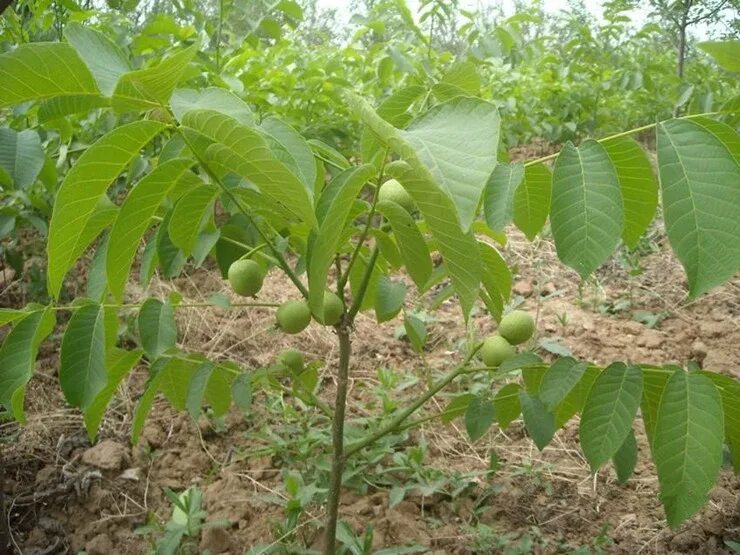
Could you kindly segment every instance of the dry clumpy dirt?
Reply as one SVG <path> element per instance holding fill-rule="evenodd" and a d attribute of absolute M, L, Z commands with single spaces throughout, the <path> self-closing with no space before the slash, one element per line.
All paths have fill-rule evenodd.
<path fill-rule="evenodd" d="M 198 548 L 215 553 L 240 553 L 255 545 L 273 545 L 279 538 L 275 524 L 284 521 L 283 509 L 274 500 L 284 498 L 283 476 L 288 469 L 266 440 L 255 440 L 271 426 L 281 425 L 256 394 L 254 413 L 246 417 L 234 409 L 216 429 L 204 418 L 197 424 L 158 398 L 137 447 L 132 447 L 128 437 L 133 409 L 144 384 L 146 370 L 140 366 L 131 375 L 108 410 L 97 445 L 88 444 L 79 414 L 64 405 L 56 380 L 58 337 L 42 346 L 35 378 L 27 391 L 27 425 L 2 424 L 4 485 L 14 543 L 20 552 L 31 554 L 87 552 L 92 555 L 141 553 L 147 549 L 146 538 L 133 532 L 153 514 L 164 523 L 172 512 L 162 488 L 182 490 L 194 484 L 202 489 L 209 519 L 228 519 L 229 526 L 204 531 Z M 534 553 L 568 552 L 579 546 L 592 546 L 599 535 L 609 539 L 602 549 L 608 553 L 731 553 L 723 541 L 740 539 L 740 482 L 725 469 L 705 508 L 676 531 L 666 528 L 658 496 L 658 486 L 640 419 L 635 422 L 641 460 L 630 482 L 620 486 L 611 468 L 605 468 L 593 479 L 579 450 L 577 425 L 571 421 L 542 453 L 537 451 L 518 422 L 504 432 L 494 428 L 473 446 L 459 421 L 449 425 L 429 423 L 411 433 L 399 452 L 418 442 L 428 446 L 423 465 L 449 475 L 468 476 L 469 483 L 458 496 L 410 491 L 402 502 L 390 509 L 389 488 L 371 486 L 362 493 L 346 492 L 341 514 L 358 532 L 373 523 L 375 548 L 418 543 L 429 553 L 503 553 L 506 546 Z M 599 271 L 595 279 L 579 289 L 577 276 L 557 261 L 551 241 L 538 240 L 532 245 L 514 230 L 503 253 L 517 272 L 513 291 L 527 309 L 538 315 L 538 336 L 583 358 L 602 364 L 615 360 L 656 363 L 699 361 L 704 367 L 740 378 L 740 280 L 736 279 L 695 302 L 687 301 L 684 274 L 659 233 L 651 233 L 657 248 L 641 259 L 642 275 L 630 278 L 617 256 Z M 287 337 L 274 331 L 270 309 L 196 311 L 185 309 L 177 312 L 181 347 L 232 360 L 249 369 L 269 364 L 281 349 L 291 346 L 328 362 L 322 369 L 321 396 L 331 402 L 334 391 L 332 373 L 337 357 L 334 334 L 315 324 L 299 336 Z M 423 363 L 406 342 L 395 337 L 398 320 L 377 328 L 371 314 L 359 317 L 355 336 L 350 403 L 351 417 L 370 416 L 377 407 L 377 368 L 389 367 L 411 376 Z M 467 332 L 454 303 L 447 301 L 431 320 L 426 365 L 440 371 L 453 365 Z M 177 288 L 187 300 L 202 301 L 226 287 L 214 270 L 200 269 L 171 283 L 156 280 L 150 293 L 163 296 Z M 297 539 L 310 547 L 320 547 L 322 507 L 311 506 L 300 522 Z M 260 300 L 282 301 L 290 289 L 286 279 L 271 273 Z M 494 330 L 493 321 L 482 311 L 472 319 L 481 335 Z M 493 476 L 485 476 L 492 447 L 501 465 Z M 326 460 L 320 452 L 297 464 L 300 471 Z M 397 395 L 410 398 L 423 389 L 423 379 Z M 654 329 L 632 317 L 660 316 Z M 534 544 L 530 551 L 521 546 L 529 539 Z"/>

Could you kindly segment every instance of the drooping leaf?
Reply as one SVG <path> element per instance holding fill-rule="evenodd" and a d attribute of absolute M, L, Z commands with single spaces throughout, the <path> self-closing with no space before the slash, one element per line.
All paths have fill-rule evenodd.
<path fill-rule="evenodd" d="M 740 71 L 740 40 L 728 40 L 724 41 L 707 41 L 698 43 L 697 46 L 713 57 L 718 64 L 726 70 L 736 72 Z"/>
<path fill-rule="evenodd" d="M 425 323 L 419 318 L 411 314 L 404 314 L 404 328 L 406 335 L 415 351 L 419 353 L 423 352 L 427 337 L 427 329 Z"/>
<path fill-rule="evenodd" d="M 439 104 L 412 122 L 407 129 L 398 132 L 398 137 L 413 149 L 400 148 L 400 153 L 416 171 L 442 189 L 453 201 L 462 231 L 467 232 L 476 216 L 480 199 L 489 177 L 496 166 L 500 122 L 497 110 L 489 103 L 474 98 L 462 97 Z M 418 200 L 412 191 L 411 196 Z"/>
<path fill-rule="evenodd" d="M 736 240 L 740 233 L 740 188 L 736 186 L 740 179 L 740 166 L 723 142 L 701 125 L 688 120 L 669 120 L 658 125 L 657 150 L 665 225 L 671 246 L 684 267 L 688 278 L 690 296 L 695 297 L 722 283 L 735 274 L 740 266 L 740 242 Z"/>
<path fill-rule="evenodd" d="M 206 148 L 205 152 L 200 152 L 190 139 L 188 141 L 195 150 L 195 154 L 206 161 L 223 166 L 254 183 L 262 193 L 276 203 L 281 204 L 297 217 L 312 227 L 316 227 L 317 222 L 313 209 L 313 201 L 309 192 L 298 177 L 291 172 L 272 152 L 259 131 L 241 124 L 233 118 L 211 110 L 192 110 L 183 115 L 181 124 L 215 143 Z"/>
<path fill-rule="evenodd" d="M 547 410 L 545 406 L 539 398 L 531 395 L 524 391 L 519 391 L 519 399 L 521 406 L 521 410 L 525 426 L 527 431 L 537 447 L 541 451 L 549 444 L 553 437 L 556 430 L 553 414 Z"/>
<path fill-rule="evenodd" d="M 166 278 L 171 279 L 180 275 L 188 259 L 183 252 L 174 245 L 169 235 L 169 224 L 172 213 L 170 210 L 166 215 L 156 234 L 156 249 L 157 259 L 162 275 Z"/>
<path fill-rule="evenodd" d="M 108 38 L 105 34 L 76 22 L 69 22 L 64 29 L 64 36 L 89 68 L 94 77 L 101 92 L 106 96 L 111 96 L 121 75 L 131 71 L 131 66 L 127 58 L 120 48 Z"/>
<path fill-rule="evenodd" d="M 154 360 L 176 345 L 177 337 L 177 329 L 172 305 L 169 301 L 163 302 L 157 299 L 149 298 L 143 304 L 139 312 L 138 321 L 141 343 L 145 353 L 150 360 Z"/>
<path fill-rule="evenodd" d="M 594 140 L 587 140 L 577 148 L 570 143 L 566 144 L 556 161 L 553 173 L 553 186 L 550 219 L 558 256 L 564 263 L 576 270 L 583 280 L 592 273 L 609 257 L 617 245 L 623 229 L 624 219 L 619 180 L 606 150 Z"/>
<path fill-rule="evenodd" d="M 513 220 L 515 224 L 525 235 L 531 241 L 542 230 L 550 211 L 552 184 L 552 173 L 545 164 L 540 163 L 524 167 L 524 178 L 514 192 L 513 203 Z"/>
<path fill-rule="evenodd" d="M 207 222 L 213 215 L 213 205 L 219 193 L 219 188 L 213 185 L 202 185 L 191 190 L 181 197 L 173 210 L 169 220 L 168 233 L 172 243 L 187 255 L 192 254 L 199 234 Z"/>
<path fill-rule="evenodd" d="M 631 428 L 623 443 L 611 459 L 616 470 L 618 479 L 620 483 L 625 483 L 633 473 L 637 462 L 637 445 L 635 435 Z"/>
<path fill-rule="evenodd" d="M 18 104 L 34 100 L 41 100 L 57 96 L 67 96 L 86 95 L 99 96 L 99 91 L 91 73 L 74 49 L 69 44 L 58 42 L 34 42 L 20 45 L 9 52 L 0 55 L 0 81 L 3 85 L 3 93 L 0 97 L 0 107 Z"/>
<path fill-rule="evenodd" d="M 163 129 L 163 124 L 144 120 L 120 126 L 104 136 L 86 150 L 67 174 L 57 194 L 49 230 L 49 238 L 47 247 L 48 257 L 48 275 L 49 293 L 54 297 L 58 296 L 64 276 L 79 255 L 94 237 L 86 237 L 84 231 L 95 210 L 109 185 L 118 175 L 138 154 L 140 149 Z"/>
<path fill-rule="evenodd" d="M 720 393 L 724 418 L 725 439 L 730 451 L 734 469 L 736 474 L 740 474 L 740 382 L 725 375 L 709 372 L 701 372 L 711 380 Z"/>
<path fill-rule="evenodd" d="M 139 349 L 131 351 L 114 348 L 106 355 L 107 377 L 107 382 L 105 386 L 97 395 L 84 412 L 84 420 L 89 439 L 92 443 L 97 436 L 98 430 L 106 409 L 123 379 L 140 359 L 143 352 Z"/>
<path fill-rule="evenodd" d="M 197 421 L 200 413 L 206 388 L 216 366 L 212 361 L 203 361 L 197 368 L 188 389 L 186 401 L 186 408 L 191 417 Z"/>
<path fill-rule="evenodd" d="M 491 230 L 502 231 L 513 219 L 514 194 L 524 178 L 524 166 L 520 163 L 509 164 L 503 163 L 497 165 L 487 182 L 484 195 L 484 211 L 486 223 Z"/>
<path fill-rule="evenodd" d="M 617 452 L 632 428 L 632 424 L 641 400 L 643 384 L 642 369 L 636 366 L 628 366 L 623 363 L 613 363 L 601 372 L 591 389 L 581 417 L 580 430 L 580 441 L 582 449 L 594 473 Z"/>
<path fill-rule="evenodd" d="M 103 302 L 107 291 L 106 266 L 105 266 L 108 249 L 109 237 L 106 233 L 101 239 L 95 250 L 87 274 L 86 297 L 96 302 Z"/>
<path fill-rule="evenodd" d="M 136 446 L 147 418 L 159 389 L 159 384 L 162 378 L 162 370 L 170 360 L 165 358 L 161 358 L 156 360 L 150 369 L 150 375 L 145 385 L 144 391 L 137 403 L 133 415 L 131 429 L 131 439 L 132 445 Z"/>
<path fill-rule="evenodd" d="M 461 306 L 465 315 L 469 313 L 478 295 L 481 272 L 481 264 L 476 240 L 472 232 L 465 233 L 448 217 L 453 207 L 449 197 L 439 190 L 432 187 L 429 182 L 418 178 L 416 173 L 405 163 L 394 162 L 386 166 L 387 173 L 399 180 L 410 193 L 421 211 L 442 255 L 445 268 L 460 299 Z"/>
<path fill-rule="evenodd" d="M 722 464 L 723 420 L 720 395 L 711 380 L 701 374 L 676 371 L 668 381 L 662 396 L 656 422 L 653 443 L 653 458 L 656 464 L 661 491 L 660 495 L 669 525 L 675 528 L 701 508 L 706 502 L 709 492 L 714 485 Z"/>
<path fill-rule="evenodd" d="M 406 285 L 401 281 L 393 281 L 385 275 L 382 275 L 379 280 L 375 297 L 375 309 L 377 321 L 380 323 L 388 321 L 394 318 L 400 311 L 403 306 L 406 295 Z"/>
<path fill-rule="evenodd" d="M 601 369 L 589 365 L 579 381 L 570 391 L 562 401 L 555 407 L 554 412 L 556 419 L 555 424 L 558 429 L 564 426 L 572 417 L 583 409 L 591 389 L 594 383 L 601 372 Z"/>
<path fill-rule="evenodd" d="M 241 411 L 246 413 L 251 410 L 252 394 L 251 379 L 249 374 L 243 373 L 238 376 L 235 379 L 232 383 L 231 391 L 234 402 Z"/>
<path fill-rule="evenodd" d="M 521 407 L 519 394 L 522 390 L 518 383 L 510 383 L 501 388 L 494 398 L 493 402 L 498 423 L 502 430 L 505 430 L 512 422 L 518 418 L 521 412 Z"/>
<path fill-rule="evenodd" d="M 497 249 L 491 245 L 482 241 L 478 241 L 479 253 L 483 268 L 481 280 L 488 294 L 492 297 L 498 297 L 499 301 L 496 305 L 502 307 L 509 299 L 511 294 L 512 280 L 512 275 L 505 261 Z M 494 316 L 497 321 L 501 318 L 501 308 Z"/>
<path fill-rule="evenodd" d="M 11 178 L 16 189 L 25 189 L 32 185 L 40 173 L 45 161 L 45 155 L 39 135 L 36 131 L 28 129 L 18 132 L 12 129 L 2 127 L 0 131 L 0 168 L 4 169 Z"/>
<path fill-rule="evenodd" d="M 59 378 L 61 387 L 68 403 L 84 410 L 90 405 L 107 383 L 105 310 L 102 305 L 90 303 L 75 310 L 68 324 L 62 340 L 61 347 Z"/>
<path fill-rule="evenodd" d="M 313 152 L 303 137 L 292 127 L 278 118 L 270 117 L 261 121 L 261 128 L 266 132 L 268 142 L 275 157 L 285 164 L 295 175 L 299 177 L 312 197 L 314 196 L 314 187 L 316 180 L 316 166 Z"/>
<path fill-rule="evenodd" d="M 562 357 L 555 361 L 545 373 L 540 384 L 539 397 L 545 405 L 550 411 L 554 411 L 555 407 L 562 401 L 579 382 L 587 368 L 587 363 L 582 362 L 580 363 L 570 357 Z"/>
<path fill-rule="evenodd" d="M 674 366 L 672 371 L 668 369 L 655 369 L 645 368 L 643 371 L 643 394 L 641 402 L 641 415 L 643 420 L 648 441 L 652 448 L 655 425 L 660 405 L 660 401 L 665 387 L 672 374 L 677 368 L 680 372 L 683 370 Z"/>
<path fill-rule="evenodd" d="M 602 143 L 613 165 L 619 181 L 624 210 L 624 226 L 622 237 L 625 243 L 631 248 L 635 248 L 638 241 L 653 219 L 658 203 L 658 187 L 652 167 L 642 147 L 634 139 L 627 137 L 621 137 Z"/>
<path fill-rule="evenodd" d="M 166 107 L 175 88 L 181 79 L 186 68 L 197 51 L 197 45 L 193 45 L 178 52 L 161 61 L 156 66 L 124 73 L 117 82 L 112 99 L 112 105 L 117 112 L 134 111 L 140 111 Z"/>
<path fill-rule="evenodd" d="M 495 420 L 495 412 L 494 405 L 490 399 L 480 396 L 476 396 L 470 403 L 465 413 L 465 424 L 468 435 L 471 441 L 474 442 L 481 438 L 488 430 Z"/>
<path fill-rule="evenodd" d="M 48 307 L 35 310 L 15 323 L 12 329 L 6 336 L 0 349 L 0 403 L 13 413 L 14 418 L 20 421 L 25 419 L 22 402 L 25 386 L 32 377 L 34 365 L 39 348 L 44 339 L 52 332 L 55 324 L 54 312 Z"/>
<path fill-rule="evenodd" d="M 320 314 L 323 309 L 323 301 L 328 271 L 334 260 L 337 251 L 340 245 L 341 236 L 348 219 L 354 202 L 363 186 L 372 176 L 374 172 L 373 167 L 369 165 L 364 165 L 346 170 L 334 178 L 335 184 L 331 186 L 334 194 L 319 228 L 317 235 L 312 247 L 308 273 L 309 293 L 309 303 L 313 314 Z"/>
<path fill-rule="evenodd" d="M 432 262 L 427 244 L 416 223 L 406 210 L 395 202 L 387 201 L 379 201 L 376 206 L 378 211 L 384 215 L 398 241 L 398 247 L 409 275 L 421 292 L 428 281 L 433 269 Z"/>
<path fill-rule="evenodd" d="M 158 207 L 176 183 L 188 170 L 192 164 L 191 160 L 179 158 L 163 163 L 136 184 L 124 201 L 110 232 L 110 247 L 108 252 L 106 265 L 109 287 L 115 298 L 120 301 L 122 298 L 127 278 L 134 260 L 138 246 Z"/>
<path fill-rule="evenodd" d="M 471 393 L 464 393 L 453 398 L 445 407 L 440 417 L 440 421 L 446 424 L 451 422 L 458 417 L 464 415 L 473 400 L 477 399 L 477 396 Z"/>

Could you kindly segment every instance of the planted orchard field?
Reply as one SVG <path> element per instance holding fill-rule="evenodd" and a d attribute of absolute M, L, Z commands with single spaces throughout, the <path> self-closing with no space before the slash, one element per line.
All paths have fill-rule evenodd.
<path fill-rule="evenodd" d="M 6 458 L 17 495 L 27 498 L 39 491 L 43 497 L 17 505 L 18 541 L 37 548 L 58 542 L 75 550 L 135 552 L 146 550 L 148 538 L 131 533 L 153 515 L 163 523 L 171 518 L 172 504 L 162 493 L 163 486 L 180 492 L 194 485 L 202 490 L 209 520 L 227 520 L 231 524 L 200 534 L 199 548 L 235 552 L 242 546 L 270 545 L 286 533 L 287 479 L 300 475 L 302 492 L 322 485 L 317 464 L 329 446 L 329 434 L 320 428 L 325 418 L 275 389 L 258 397 L 249 419 L 236 409 L 216 420 L 201 415 L 197 422 L 160 399 L 155 404 L 137 447 L 130 448 L 128 432 L 136 400 L 144 388 L 146 369 L 142 367 L 130 375 L 103 422 L 99 447 L 92 447 L 80 429 L 82 421 L 55 392 L 53 377 L 43 378 L 29 394 L 28 425 L 11 429 L 18 435 Z M 740 487 L 729 469 L 722 473 L 707 506 L 678 531 L 667 530 L 658 497 L 659 488 L 641 421 L 635 423 L 639 459 L 633 478 L 621 485 L 612 467 L 593 477 L 579 447 L 577 426 L 568 423 L 542 452 L 536 450 L 519 420 L 504 431 L 494 427 L 476 442 L 469 441 L 462 419 L 444 425 L 435 420 L 393 437 L 353 461 L 363 480 L 351 479 L 341 506 L 343 516 L 358 533 L 371 523 L 374 529 L 373 549 L 416 543 L 431 552 L 572 551 L 579 548 L 624 553 L 645 550 L 660 553 L 722 551 L 722 541 L 737 534 Z M 514 231 L 505 258 L 521 270 L 512 287 L 527 312 L 539 312 L 538 341 L 603 364 L 629 350 L 636 359 L 665 363 L 700 357 L 706 366 L 737 378 L 739 305 L 734 282 L 715 290 L 701 303 L 687 303 L 679 282 L 666 277 L 681 270 L 662 248 L 642 258 L 643 274 L 635 279 L 616 261 L 580 294 L 571 274 L 557 263 L 551 241 L 543 240 L 534 247 Z M 355 367 L 348 405 L 350 420 L 360 423 L 389 401 L 401 405 L 423 392 L 425 372 L 441 376 L 467 332 L 453 302 L 444 303 L 428 324 L 429 340 L 422 359 L 399 333 L 397 320 L 378 327 L 371 317 L 358 318 Z M 333 333 L 314 323 L 295 339 L 274 331 L 274 316 L 269 309 L 198 312 L 192 309 L 177 314 L 181 343 L 204 352 L 225 354 L 243 366 L 268 366 L 287 348 L 299 348 L 307 361 L 327 360 L 319 370 L 319 397 L 329 404 L 335 391 L 333 370 L 338 362 Z M 164 298 L 176 288 L 187 302 L 206 302 L 216 292 L 237 300 L 216 271 L 201 269 L 173 283 L 156 282 L 151 291 Z M 279 543 L 316 545 L 322 507 L 308 504 L 295 523 L 297 530 Z M 486 388 L 486 380 L 473 379 L 452 388 L 423 414 L 442 411 L 452 395 Z M 283 301 L 288 284 L 279 274 L 270 273 L 260 300 Z M 37 373 L 52 372 L 56 362 L 53 347 L 40 354 Z M 496 327 L 485 313 L 472 316 L 472 326 L 485 336 Z M 632 318 L 642 311 L 667 315 L 655 329 Z M 633 291 L 632 305 L 615 311 L 631 284 Z M 497 467 L 491 471 L 491 449 L 497 454 Z M 549 361 L 556 356 L 540 351 Z"/>
<path fill-rule="evenodd" d="M 737 2 L 651 2 L 651 13 L 636 12 L 631 2 L 606 3 L 597 19 L 583 7 L 555 14 L 535 4 L 510 13 L 494 6 L 470 12 L 456 3 L 423 0 L 414 13 L 403 1 L 361 2 L 346 28 L 317 2 L 59 2 L 29 0 L 6 5 L 0 23 L 0 235 L 2 242 L 0 381 L 0 551 L 27 553 L 488 553 L 732 553 L 740 549 L 740 281 L 740 164 Z"/>

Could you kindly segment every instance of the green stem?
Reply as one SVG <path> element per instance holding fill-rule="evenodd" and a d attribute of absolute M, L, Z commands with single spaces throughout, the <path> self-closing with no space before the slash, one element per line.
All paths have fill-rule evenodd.
<path fill-rule="evenodd" d="M 345 459 L 360 451 L 384 436 L 398 429 L 403 423 L 408 418 L 418 410 L 428 401 L 451 383 L 459 376 L 466 373 L 468 364 L 475 355 L 480 347 L 478 344 L 466 357 L 461 365 L 437 382 L 420 397 L 395 417 L 385 426 L 374 433 L 351 445 L 345 451 Z"/>
<path fill-rule="evenodd" d="M 626 136 L 628 136 L 657 127 L 658 124 L 663 122 L 656 122 L 651 124 L 646 125 L 598 139 L 597 142 L 601 143 L 605 142 Z M 529 161 L 524 164 L 524 167 L 527 167 L 542 163 L 557 158 L 561 152 L 559 152 Z M 690 119 L 702 117 L 706 117 L 723 113 L 724 112 L 718 111 L 688 115 L 673 119 Z"/>

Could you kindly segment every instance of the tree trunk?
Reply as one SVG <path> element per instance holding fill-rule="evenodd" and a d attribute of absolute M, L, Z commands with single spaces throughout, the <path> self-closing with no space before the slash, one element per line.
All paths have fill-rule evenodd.
<path fill-rule="evenodd" d="M 350 326 L 346 319 L 337 328 L 339 340 L 339 365 L 337 377 L 337 388 L 332 432 L 333 456 L 329 495 L 327 503 L 327 516 L 326 521 L 324 555 L 335 555 L 336 534 L 343 473 L 345 460 L 344 451 L 344 424 L 349 371 L 349 362 L 351 351 Z"/>
<path fill-rule="evenodd" d="M 683 80 L 684 72 L 685 59 L 686 41 L 686 27 L 684 23 L 683 25 L 679 27 L 679 38 L 677 60 L 677 74 L 679 79 Z"/>

